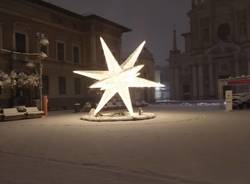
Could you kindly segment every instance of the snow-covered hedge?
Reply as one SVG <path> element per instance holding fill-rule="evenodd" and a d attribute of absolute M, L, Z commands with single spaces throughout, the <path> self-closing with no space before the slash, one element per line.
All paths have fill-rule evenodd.
<path fill-rule="evenodd" d="M 39 75 L 35 74 L 30 74 L 30 75 L 23 73 L 25 72 L 17 73 L 15 71 L 11 71 L 10 74 L 6 74 L 5 72 L 1 71 L 0 72 L 0 86 L 4 87 L 6 86 L 13 87 L 17 86 L 18 87 L 24 87 L 28 88 L 31 87 L 35 87 L 39 86 Z"/>

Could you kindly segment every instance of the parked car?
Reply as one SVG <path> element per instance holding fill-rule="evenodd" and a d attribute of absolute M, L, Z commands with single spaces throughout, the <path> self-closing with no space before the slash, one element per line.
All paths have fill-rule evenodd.
<path fill-rule="evenodd" d="M 250 108 L 250 93 L 239 93 L 237 94 L 233 94 L 233 108 L 236 109 L 241 109 Z"/>

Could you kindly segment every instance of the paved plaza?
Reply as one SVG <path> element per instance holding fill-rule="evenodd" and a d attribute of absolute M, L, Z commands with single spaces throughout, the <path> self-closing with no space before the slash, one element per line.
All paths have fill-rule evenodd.
<path fill-rule="evenodd" d="M 236 111 L 228 113 L 216 106 L 208 107 L 201 107 L 162 104 L 150 106 L 143 110 L 147 112 L 155 112 L 157 119 L 132 122 L 88 122 L 80 120 L 81 113 L 73 113 L 73 111 L 57 112 L 51 112 L 47 118 L 6 122 L 0 122 L 0 184 L 107 184 L 214 184 L 250 184 L 250 125 L 249 110 Z"/>

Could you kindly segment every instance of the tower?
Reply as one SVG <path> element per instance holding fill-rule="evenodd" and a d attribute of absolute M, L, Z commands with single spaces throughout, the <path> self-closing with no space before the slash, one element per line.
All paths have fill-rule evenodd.
<path fill-rule="evenodd" d="M 173 32 L 173 47 L 171 51 L 170 49 L 170 55 L 180 54 L 181 53 L 177 46 L 177 42 L 176 29 L 174 29 Z"/>
<path fill-rule="evenodd" d="M 174 100 L 179 98 L 179 72 L 180 68 L 175 66 L 178 65 L 178 56 L 182 55 L 181 54 L 181 51 L 178 49 L 177 44 L 177 40 L 176 29 L 174 29 L 173 32 L 173 47 L 170 51 L 169 56 L 169 76 L 170 79 L 174 79 L 175 80 L 170 80 L 170 91 L 171 99 Z"/>

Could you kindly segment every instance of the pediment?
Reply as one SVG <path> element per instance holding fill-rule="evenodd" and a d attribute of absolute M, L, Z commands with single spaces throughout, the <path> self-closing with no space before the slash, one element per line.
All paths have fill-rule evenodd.
<path fill-rule="evenodd" d="M 209 55 L 213 55 L 230 54 L 240 52 L 240 50 L 241 50 L 239 46 L 233 42 L 222 42 L 222 41 L 218 43 L 213 46 L 206 51 L 207 54 Z"/>

